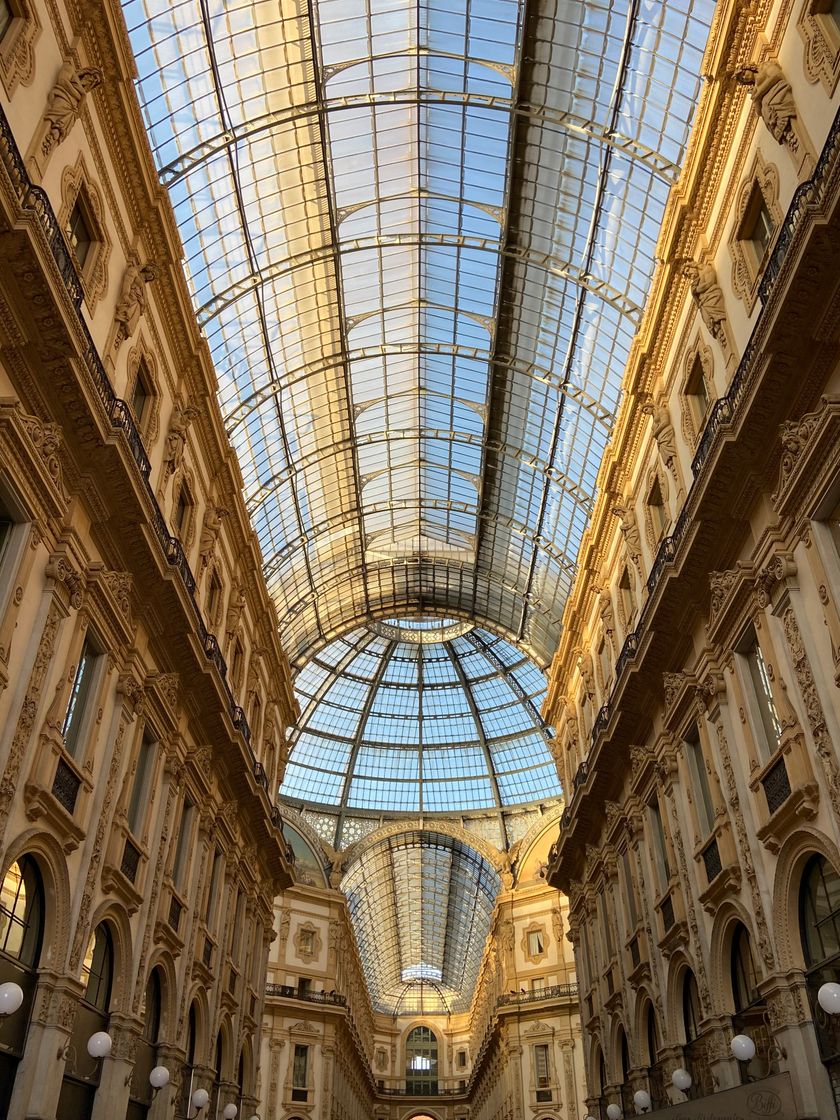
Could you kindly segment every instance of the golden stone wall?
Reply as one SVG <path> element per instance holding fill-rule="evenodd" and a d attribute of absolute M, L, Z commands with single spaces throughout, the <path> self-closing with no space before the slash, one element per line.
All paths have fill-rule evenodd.
<path fill-rule="evenodd" d="M 800 2 L 720 4 L 704 64 L 707 81 L 685 168 L 668 204 L 652 293 L 626 372 L 622 410 L 599 476 L 600 493 L 552 670 L 546 715 L 558 728 L 557 762 L 569 799 L 550 861 L 549 881 L 568 892 L 585 1030 L 590 1112 L 616 1102 L 631 1116 L 635 1091 L 649 1092 L 657 1108 L 686 1101 L 670 1080 L 675 1068 L 690 1069 L 696 1101 L 679 1115 L 720 1115 L 741 1106 L 742 1082 L 761 1082 L 785 1115 L 832 1117 L 836 1028 L 816 1004 L 815 991 L 831 972 L 808 959 L 799 918 L 805 872 L 821 854 L 828 873 L 840 872 L 840 707 L 838 703 L 840 432 L 838 405 L 840 130 L 833 64 L 816 41 L 840 42 L 840 28 L 828 5 Z M 735 1033 L 750 1034 L 759 1052 L 750 1064 L 739 1064 L 729 1047 Z"/>

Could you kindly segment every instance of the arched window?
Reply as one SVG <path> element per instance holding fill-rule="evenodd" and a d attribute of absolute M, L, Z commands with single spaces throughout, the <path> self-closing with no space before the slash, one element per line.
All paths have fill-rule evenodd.
<path fill-rule="evenodd" d="M 648 1004 L 646 1015 L 646 1037 L 649 1067 L 656 1065 L 658 1058 L 658 1050 L 659 1046 L 654 1009 L 652 1004 Z"/>
<path fill-rule="evenodd" d="M 438 1043 L 435 1035 L 429 1027 L 419 1026 L 409 1032 L 406 1041 L 406 1093 L 412 1095 L 436 1095 L 438 1091 Z"/>
<path fill-rule="evenodd" d="M 43 886 L 36 862 L 29 856 L 25 856 L 19 861 L 13 862 L 5 873 L 0 891 L 0 952 L 15 959 L 22 967 L 37 968 L 43 935 L 44 913 Z"/>
<path fill-rule="evenodd" d="M 132 1075 L 129 1105 L 126 1114 L 126 1120 L 145 1120 L 153 1100 L 153 1093 L 148 1076 L 157 1064 L 157 1046 L 160 1039 L 160 1030 L 162 1006 L 162 984 L 160 970 L 156 968 L 151 972 L 145 991 L 141 1037 L 138 1041 Z"/>
<path fill-rule="evenodd" d="M 87 1120 L 91 1117 L 102 1072 L 102 1062 L 91 1058 L 87 1051 L 87 1042 L 93 1033 L 108 1030 L 114 967 L 114 957 L 112 936 L 108 924 L 103 922 L 96 927 L 90 939 L 80 978 L 84 988 L 76 1014 L 65 1061 L 63 1081 L 55 1120 Z"/>
<path fill-rule="evenodd" d="M 701 1018 L 698 988 L 693 972 L 687 968 L 683 978 L 682 999 L 683 1023 L 686 1043 L 690 1044 L 699 1036 L 699 1026 Z"/>
<path fill-rule="evenodd" d="M 803 952 L 808 970 L 840 956 L 840 878 L 825 858 L 819 854 L 809 860 L 805 869 L 800 890 L 800 924 Z"/>
<path fill-rule="evenodd" d="M 106 923 L 100 923 L 92 936 L 84 962 L 81 977 L 85 990 L 82 998 L 92 1007 L 101 1012 L 106 1013 L 109 1007 L 113 974 L 113 946 L 110 932 Z"/>
<path fill-rule="evenodd" d="M 836 1016 L 824 1014 L 817 1001 L 817 993 L 822 983 L 840 981 L 840 877 L 823 855 L 814 855 L 809 859 L 802 876 L 799 897 L 800 934 L 803 954 L 807 970 L 807 983 L 821 1057 L 829 1069 L 832 1082 L 840 1082 L 840 1030 L 835 1023 Z"/>
<path fill-rule="evenodd" d="M 24 1003 L 17 1013 L 4 1022 L 0 1055 L 0 1117 L 8 1114 L 18 1064 L 25 1048 L 30 1012 L 35 991 L 44 931 L 44 889 L 37 863 L 30 855 L 24 855 L 8 867 L 0 883 L 0 983 L 15 982 L 24 991 Z"/>
<path fill-rule="evenodd" d="M 758 981 L 751 949 L 749 933 L 740 921 L 736 927 L 732 941 L 731 954 L 731 981 L 734 1011 L 740 1013 L 759 1001 Z"/>

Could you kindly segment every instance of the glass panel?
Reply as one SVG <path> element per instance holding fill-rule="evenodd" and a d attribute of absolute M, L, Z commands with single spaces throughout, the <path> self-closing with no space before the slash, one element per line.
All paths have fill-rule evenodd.
<path fill-rule="evenodd" d="M 149 794 L 155 756 L 155 742 L 144 734 L 139 748 L 132 791 L 127 816 L 129 829 L 137 837 L 141 828 Z"/>
<path fill-rule="evenodd" d="M 711 832 L 715 817 L 704 753 L 698 737 L 685 743 L 686 756 L 689 764 L 694 800 L 702 840 Z"/>
<path fill-rule="evenodd" d="M 85 987 L 83 999 L 94 1008 L 105 1014 L 109 1009 L 113 970 L 113 952 L 111 936 L 107 926 L 103 923 L 97 926 L 91 938 L 83 964 L 81 980 Z"/>
<path fill-rule="evenodd" d="M 651 278 L 656 240 L 670 186 L 678 176 L 700 87 L 700 66 L 714 8 L 713 0 L 672 0 L 668 5 L 571 1 L 533 17 L 522 0 L 362 0 L 321 0 L 298 7 L 245 0 L 208 14 L 197 4 L 124 0 L 141 104 L 156 164 L 175 209 L 195 308 L 216 365 L 220 408 L 241 464 L 247 500 L 291 659 L 299 668 L 315 648 L 364 617 L 389 617 L 410 604 L 434 604 L 445 617 L 477 617 L 516 635 L 541 664 L 549 664 L 620 396 L 621 377 Z M 523 65 L 526 45 L 541 66 Z"/>
<path fill-rule="evenodd" d="M 67 710 L 62 730 L 65 746 L 69 754 L 75 757 L 80 745 L 80 734 L 85 721 L 86 708 L 91 694 L 99 660 L 99 655 L 89 640 L 85 639 L 74 678 Z"/>
<path fill-rule="evenodd" d="M 0 952 L 17 959 L 22 965 L 32 968 L 36 966 L 39 958 L 43 934 L 44 908 L 43 887 L 37 866 L 31 857 L 25 856 L 10 865 L 5 874 L 0 889 Z"/>

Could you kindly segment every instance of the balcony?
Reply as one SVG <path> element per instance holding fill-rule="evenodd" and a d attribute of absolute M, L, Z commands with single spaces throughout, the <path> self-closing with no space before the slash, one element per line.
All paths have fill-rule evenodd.
<path fill-rule="evenodd" d="M 551 1000 L 578 1000 L 578 984 L 573 984 L 549 986 L 529 991 L 523 990 L 519 992 L 510 992 L 500 997 L 497 1001 L 497 1007 L 526 1004 Z"/>
<path fill-rule="evenodd" d="M 343 1007 L 347 1007 L 347 1001 L 345 996 L 334 991 L 320 991 L 308 989 L 302 989 L 296 986 L 288 985 L 267 984 L 265 991 L 266 997 L 294 999 L 317 1004 Z"/>

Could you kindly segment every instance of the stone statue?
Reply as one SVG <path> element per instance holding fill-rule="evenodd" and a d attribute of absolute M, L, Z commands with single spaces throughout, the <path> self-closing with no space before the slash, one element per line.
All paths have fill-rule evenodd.
<path fill-rule="evenodd" d="M 595 686 L 593 664 L 591 655 L 587 652 L 584 652 L 579 659 L 578 663 L 586 694 L 591 699 L 595 694 Z"/>
<path fill-rule="evenodd" d="M 68 60 L 62 63 L 54 86 L 48 96 L 47 107 L 44 114 L 47 130 L 42 143 L 42 154 L 46 156 L 65 139 L 73 125 L 80 115 L 82 104 L 87 94 L 101 84 L 103 79 L 102 71 L 94 67 L 78 69 Z"/>
<path fill-rule="evenodd" d="M 702 320 L 710 334 L 721 345 L 725 355 L 729 355 L 730 349 L 726 326 L 727 316 L 723 292 L 717 281 L 716 271 L 711 263 L 701 265 L 694 261 L 684 261 L 683 266 L 683 275 L 689 280 L 691 293 Z"/>
<path fill-rule="evenodd" d="M 139 320 L 146 308 L 147 299 L 145 289 L 145 285 L 156 279 L 158 274 L 155 266 L 150 263 L 141 267 L 134 261 L 130 261 L 124 275 L 120 294 L 115 313 L 117 328 L 114 343 L 114 349 L 118 349 L 121 344 L 133 334 Z"/>
<path fill-rule="evenodd" d="M 674 430 L 667 405 L 664 401 L 657 403 L 650 397 L 642 406 L 642 412 L 652 418 L 653 435 L 663 462 L 668 469 L 672 470 L 677 460 L 677 449 Z"/>
<path fill-rule="evenodd" d="M 228 640 L 231 640 L 238 626 L 246 604 L 246 592 L 241 588 L 232 592 L 228 606 L 225 621 L 225 635 Z"/>
<path fill-rule="evenodd" d="M 615 629 L 615 622 L 613 602 L 611 594 L 608 588 L 603 588 L 599 594 L 599 613 L 605 633 L 611 638 Z"/>
<path fill-rule="evenodd" d="M 222 523 L 222 519 L 228 515 L 228 510 L 223 507 L 208 505 L 204 517 L 200 540 L 199 553 L 202 568 L 206 567 L 212 560 Z"/>
<path fill-rule="evenodd" d="M 181 466 L 185 449 L 187 432 L 191 424 L 198 415 L 198 410 L 192 406 L 183 407 L 180 403 L 176 403 L 170 422 L 164 453 L 164 484 Z"/>
<path fill-rule="evenodd" d="M 741 67 L 735 73 L 736 80 L 739 84 L 750 87 L 752 100 L 756 110 L 777 142 L 784 145 L 795 139 L 794 134 L 797 111 L 791 87 L 776 61 L 768 60 L 760 66 L 752 65 Z"/>
<path fill-rule="evenodd" d="M 621 529 L 629 553 L 634 564 L 640 571 L 641 557 L 641 539 L 636 515 L 631 505 L 616 504 L 613 508 L 612 513 L 621 519 Z"/>

